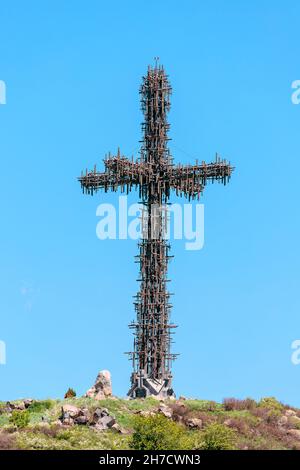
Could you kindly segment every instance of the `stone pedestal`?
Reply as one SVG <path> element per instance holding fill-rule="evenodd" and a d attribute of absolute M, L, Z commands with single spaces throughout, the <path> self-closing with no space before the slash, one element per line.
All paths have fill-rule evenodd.
<path fill-rule="evenodd" d="M 131 398 L 145 398 L 151 396 L 163 399 L 165 398 L 176 397 L 172 387 L 172 377 L 173 376 L 169 375 L 162 379 L 158 380 L 150 377 L 143 371 L 141 371 L 132 374 L 131 379 L 132 384 L 127 396 Z"/>

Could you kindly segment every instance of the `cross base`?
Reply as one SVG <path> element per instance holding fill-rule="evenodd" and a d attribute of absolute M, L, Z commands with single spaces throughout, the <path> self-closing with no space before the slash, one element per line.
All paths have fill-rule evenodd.
<path fill-rule="evenodd" d="M 166 375 L 166 377 L 162 379 L 157 379 L 151 378 L 142 370 L 132 374 L 131 379 L 132 384 L 130 389 L 127 395 L 131 398 L 145 398 L 151 396 L 163 399 L 165 398 L 176 397 L 172 387 L 172 374 Z"/>

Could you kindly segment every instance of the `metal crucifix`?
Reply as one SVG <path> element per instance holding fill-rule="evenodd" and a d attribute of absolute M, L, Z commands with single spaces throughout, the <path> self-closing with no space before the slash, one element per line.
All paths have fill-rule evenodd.
<path fill-rule="evenodd" d="M 128 192 L 137 187 L 141 201 L 144 206 L 147 219 L 147 231 L 139 242 L 140 288 L 135 301 L 136 321 L 129 325 L 134 331 L 134 350 L 129 353 L 133 363 L 133 372 L 131 378 L 131 387 L 127 395 L 133 398 L 153 395 L 164 397 L 173 396 L 171 365 L 177 355 L 171 353 L 171 330 L 176 326 L 170 323 L 170 294 L 167 289 L 167 271 L 170 247 L 164 236 L 164 223 L 162 211 L 153 218 L 153 207 L 166 205 L 172 191 L 189 199 L 198 199 L 208 181 L 217 181 L 226 184 L 233 170 L 232 166 L 225 160 L 216 159 L 216 161 L 208 164 L 204 162 L 191 165 L 175 165 L 168 149 L 168 137 L 169 125 L 167 121 L 167 114 L 170 108 L 171 87 L 163 67 L 157 64 L 153 68 L 149 66 L 140 88 L 141 104 L 145 119 L 142 124 L 143 138 L 140 153 L 140 158 L 134 161 L 122 156 L 119 150 L 116 156 L 109 155 L 104 161 L 105 171 L 100 173 L 95 169 L 78 178 L 85 193 L 92 194 L 99 189 Z M 154 222 L 156 226 L 155 237 L 153 237 L 153 228 Z"/>

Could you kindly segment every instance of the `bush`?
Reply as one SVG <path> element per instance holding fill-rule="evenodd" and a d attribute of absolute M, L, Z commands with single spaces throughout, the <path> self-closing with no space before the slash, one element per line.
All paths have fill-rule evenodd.
<path fill-rule="evenodd" d="M 21 411 L 15 410 L 11 413 L 13 414 L 10 416 L 9 422 L 18 428 L 24 428 L 29 424 L 30 420 L 30 415 L 28 411 Z"/>
<path fill-rule="evenodd" d="M 282 411 L 284 407 L 282 403 L 278 402 L 274 397 L 265 397 L 260 400 L 259 405 L 260 407 L 265 408 L 276 411 Z"/>
<path fill-rule="evenodd" d="M 72 398 L 76 397 L 76 393 L 74 389 L 70 388 L 69 388 L 65 394 L 64 398 L 66 399 L 68 398 Z"/>
<path fill-rule="evenodd" d="M 158 414 L 157 415 L 144 417 L 136 417 L 134 424 L 134 431 L 129 445 L 131 449 L 138 450 L 176 450 L 193 448 L 192 438 L 190 439 L 182 425 L 169 420 L 162 415 Z"/>
<path fill-rule="evenodd" d="M 203 443 L 201 448 L 205 450 L 230 450 L 235 448 L 234 444 L 236 433 L 231 429 L 222 424 L 212 424 L 207 427 L 203 433 Z"/>
<path fill-rule="evenodd" d="M 30 412 L 39 413 L 43 412 L 53 407 L 55 402 L 49 399 L 48 400 L 36 401 L 35 401 L 28 407 L 28 411 Z"/>
<path fill-rule="evenodd" d="M 7 432 L 3 431 L 1 432 L 0 433 L 0 450 L 10 450 L 15 448 L 15 437 Z"/>
<path fill-rule="evenodd" d="M 237 411 L 246 410 L 250 410 L 254 409 L 257 405 L 257 404 L 254 399 L 248 398 L 244 399 L 246 400 L 241 400 L 233 398 L 226 398 L 223 400 L 223 404 L 225 411 L 231 411 L 235 410 Z"/>

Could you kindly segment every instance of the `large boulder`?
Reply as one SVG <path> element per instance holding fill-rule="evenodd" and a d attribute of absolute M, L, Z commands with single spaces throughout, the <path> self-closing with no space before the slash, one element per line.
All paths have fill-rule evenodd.
<path fill-rule="evenodd" d="M 68 426 L 72 426 L 74 424 L 75 420 L 79 418 L 82 414 L 82 413 L 81 409 L 76 407 L 76 406 L 66 404 L 68 405 L 62 405 L 62 413 L 60 419 L 61 423 Z"/>
<path fill-rule="evenodd" d="M 112 396 L 112 388 L 111 375 L 109 371 L 107 370 L 104 370 L 100 371 L 97 377 L 94 385 L 86 392 L 85 396 L 93 398 L 99 400 L 107 398 Z"/>
<path fill-rule="evenodd" d="M 78 408 L 75 406 L 68 404 L 62 406 L 62 414 L 66 414 L 66 413 L 73 419 L 78 417 L 82 413 L 80 408 Z"/>

